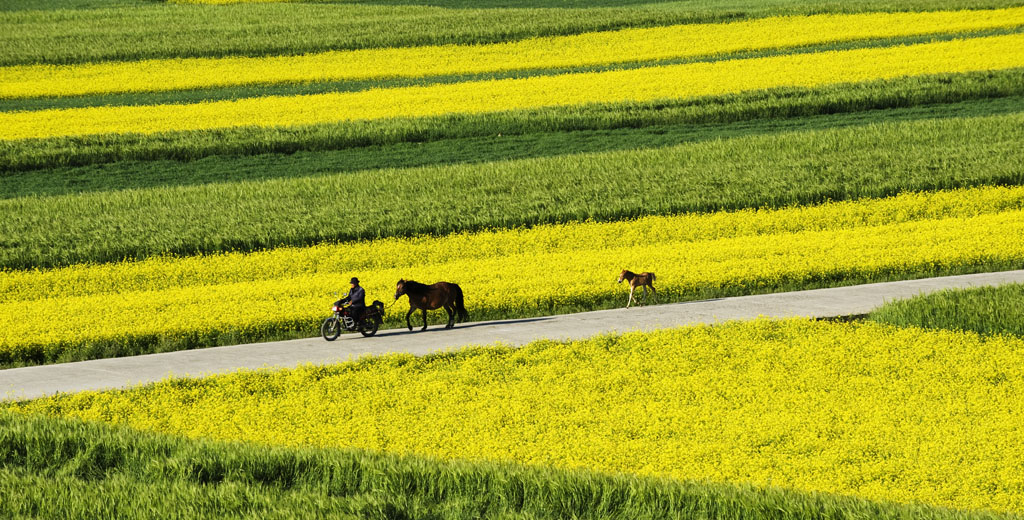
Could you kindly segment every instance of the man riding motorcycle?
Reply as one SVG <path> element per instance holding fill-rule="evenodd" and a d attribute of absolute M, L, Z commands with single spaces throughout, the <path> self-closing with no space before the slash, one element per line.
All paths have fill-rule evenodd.
<path fill-rule="evenodd" d="M 326 341 L 335 341 L 343 331 L 358 332 L 367 337 L 374 336 L 382 324 L 385 308 L 382 302 L 376 300 L 368 307 L 365 301 L 365 291 L 359 284 L 359 280 L 354 277 L 350 280 L 351 288 L 347 295 L 333 304 L 333 316 L 326 318 L 321 325 L 321 333 Z"/>
<path fill-rule="evenodd" d="M 365 290 L 359 284 L 358 278 L 354 277 L 350 279 L 350 290 L 344 298 L 335 303 L 336 307 L 348 303 L 352 318 L 358 323 L 361 320 L 366 307 L 365 300 Z"/>

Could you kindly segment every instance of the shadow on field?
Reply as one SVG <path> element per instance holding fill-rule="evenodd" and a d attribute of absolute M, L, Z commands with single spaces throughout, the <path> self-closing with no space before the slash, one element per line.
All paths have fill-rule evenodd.
<path fill-rule="evenodd" d="M 820 317 L 813 319 L 816 321 L 820 321 L 842 323 L 846 323 L 858 321 L 866 321 L 869 315 L 867 312 L 862 314 L 854 314 L 834 316 Z"/>
<path fill-rule="evenodd" d="M 653 125 L 649 127 L 546 132 L 518 135 L 450 138 L 423 142 L 408 142 L 324 151 L 298 151 L 291 153 L 270 153 L 251 156 L 217 155 L 184 162 L 172 160 L 129 161 L 73 167 L 59 167 L 47 170 L 45 176 L 35 170 L 8 172 L 0 176 L 0 200 L 31 195 L 50 196 L 96 192 L 293 178 L 311 178 L 344 174 L 368 175 L 381 168 L 416 168 L 552 157 L 570 153 L 579 154 L 662 148 L 719 139 L 729 139 L 798 131 L 829 130 L 885 122 L 890 124 L 895 122 L 1015 113 L 1020 111 L 1020 97 L 968 101 L 939 106 L 929 106 L 763 120 L 739 121 L 728 123 Z"/>

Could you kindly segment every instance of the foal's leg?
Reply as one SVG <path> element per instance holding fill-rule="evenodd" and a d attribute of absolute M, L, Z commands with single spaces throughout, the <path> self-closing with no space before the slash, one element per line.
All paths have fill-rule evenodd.
<path fill-rule="evenodd" d="M 406 316 L 407 326 L 409 331 L 413 330 L 410 319 L 411 314 L 416 310 L 415 307 L 411 307 Z"/>
<path fill-rule="evenodd" d="M 627 304 L 627 309 L 629 308 L 630 304 L 634 302 L 633 295 L 633 293 L 635 289 L 635 287 L 631 285 L 631 287 Z"/>
<path fill-rule="evenodd" d="M 647 285 L 644 285 L 643 288 L 644 292 L 643 303 L 646 304 L 648 293 Z"/>
<path fill-rule="evenodd" d="M 423 318 L 423 326 L 420 331 L 425 331 L 427 328 L 427 310 L 425 307 L 423 310 L 422 308 Z"/>
<path fill-rule="evenodd" d="M 654 284 L 650 284 L 651 294 L 652 292 L 652 298 L 653 298 L 656 303 L 657 301 L 656 290 L 653 285 Z"/>

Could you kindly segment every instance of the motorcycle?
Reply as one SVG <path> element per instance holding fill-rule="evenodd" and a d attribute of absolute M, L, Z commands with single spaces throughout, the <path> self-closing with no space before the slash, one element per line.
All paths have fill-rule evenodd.
<path fill-rule="evenodd" d="M 333 316 L 324 320 L 321 327 L 321 333 L 325 340 L 333 341 L 339 337 L 342 331 L 359 332 L 365 337 L 372 337 L 383 323 L 384 305 L 381 301 L 377 300 L 365 308 L 360 319 L 356 322 L 350 307 L 342 305 L 340 301 L 334 303 L 332 307 Z"/>

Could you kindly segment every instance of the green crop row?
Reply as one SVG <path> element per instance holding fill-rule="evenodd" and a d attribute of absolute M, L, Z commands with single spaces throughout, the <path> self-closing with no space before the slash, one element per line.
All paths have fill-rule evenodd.
<path fill-rule="evenodd" d="M 584 106 L 515 111 L 483 115 L 454 115 L 280 128 L 244 128 L 204 131 L 173 132 L 149 135 L 103 135 L 0 142 L 0 172 L 74 166 L 131 160 L 141 161 L 165 159 L 187 161 L 215 155 L 248 155 L 331 150 L 408 142 L 419 143 L 455 138 L 507 136 L 522 134 L 645 127 L 658 125 L 713 124 L 762 119 L 783 118 L 951 103 L 970 100 L 1024 95 L 1024 69 L 1012 69 L 1007 71 L 927 76 L 816 88 L 785 88 L 724 96 L 634 104 L 595 104 Z"/>
<path fill-rule="evenodd" d="M 721 12 L 802 14 L 814 9 L 818 12 L 826 11 L 850 12 L 895 10 L 892 5 L 873 0 L 856 0 L 839 3 L 817 3 L 805 0 L 601 0 L 515 0 L 514 4 L 518 7 L 543 8 L 583 8 L 629 6 L 652 9 L 677 9 L 685 7 L 697 12 L 717 11 Z M 412 5 L 428 5 L 455 9 L 474 8 L 503 8 L 510 5 L 509 0 L 319 0 L 339 4 Z M 986 8 L 987 3 L 950 0 L 911 0 L 900 4 L 900 10 L 915 11 L 966 8 L 971 9 Z M 168 0 L 177 3 L 191 3 L 197 0 Z M 128 1 L 124 0 L 105 0 L 110 1 Z"/>
<path fill-rule="evenodd" d="M 245 156 L 217 155 L 185 162 L 172 160 L 129 161 L 74 167 L 60 167 L 44 171 L 16 171 L 0 176 L 0 199 L 36 195 L 61 195 L 87 192 L 291 178 L 302 178 L 378 169 L 477 163 L 556 156 L 571 152 L 576 154 L 636 149 L 652 149 L 692 142 L 771 134 L 775 132 L 814 130 L 848 127 L 875 122 L 889 122 L 1016 113 L 1024 109 L 1024 97 L 1003 97 L 939 105 L 814 116 L 766 119 L 719 124 L 677 124 L 561 132 L 555 131 L 495 136 L 465 137 L 419 142 L 405 142 L 321 151 L 303 151 Z"/>
<path fill-rule="evenodd" d="M 958 512 L 926 506 L 892 504 L 831 495 L 765 488 L 559 470 L 502 463 L 443 462 L 426 458 L 393 456 L 353 450 L 325 450 L 265 447 L 248 444 L 190 440 L 85 422 L 0 412 L 0 496 L 0 516 L 15 518 L 119 518 L 124 520 L 179 518 L 302 518 L 343 517 L 379 519 L 558 518 L 629 519 L 691 518 L 720 519 L 743 518 L 786 520 L 828 518 L 836 520 L 864 518 L 890 519 L 993 520 L 1004 516 L 978 512 Z"/>
<path fill-rule="evenodd" d="M 266 3 L 207 6 L 159 4 L 108 9 L 0 12 L 0 57 L 0 65 L 40 63 L 64 64 L 154 58 L 287 55 L 330 50 L 446 44 L 494 43 L 537 36 L 560 35 L 610 29 L 725 20 L 738 14 L 697 11 L 686 8 L 648 10 L 631 8 L 589 9 L 453 9 L 410 5 L 335 5 L 319 3 Z M 1014 5 L 1009 0 L 987 0 L 993 6 Z M 932 2 L 940 6 L 949 2 Z"/>
<path fill-rule="evenodd" d="M 967 330 L 985 334 L 1011 334 L 1024 337 L 1024 284 L 1009 284 L 1002 286 L 943 291 L 910 299 L 891 302 L 872 312 L 868 319 L 900 326 L 912 326 L 935 329 Z"/>
<path fill-rule="evenodd" d="M 854 125 L 836 129 L 800 130 L 694 142 L 654 149 L 636 149 L 473 164 L 375 170 L 314 176 L 88 193 L 50 197 L 23 197 L 0 201 L 0 266 L 11 268 L 30 268 L 146 257 L 166 253 L 191 254 L 393 236 L 439 234 L 496 227 L 507 228 L 553 222 L 620 219 L 641 216 L 768 206 L 774 207 L 888 195 L 909 191 L 1024 182 L 1024 113 Z"/>

